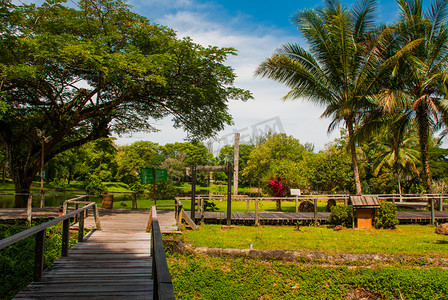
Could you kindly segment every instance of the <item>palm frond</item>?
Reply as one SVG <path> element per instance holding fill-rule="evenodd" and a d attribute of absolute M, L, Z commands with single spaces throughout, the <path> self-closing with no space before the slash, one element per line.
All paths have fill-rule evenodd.
<path fill-rule="evenodd" d="M 353 20 L 352 21 L 354 24 L 354 37 L 355 41 L 359 41 L 364 38 L 366 32 L 372 29 L 375 23 L 375 17 L 374 13 L 377 8 L 378 2 L 377 0 L 361 0 L 355 3 L 353 7 L 351 12 Z"/>
<path fill-rule="evenodd" d="M 429 20 L 432 25 L 431 28 L 431 32 L 429 38 L 430 43 L 434 37 L 437 36 L 438 33 L 443 24 L 445 23 L 448 17 L 448 2 L 445 0 L 433 0 L 435 1 L 431 3 L 430 7 L 425 15 L 425 17 Z"/>

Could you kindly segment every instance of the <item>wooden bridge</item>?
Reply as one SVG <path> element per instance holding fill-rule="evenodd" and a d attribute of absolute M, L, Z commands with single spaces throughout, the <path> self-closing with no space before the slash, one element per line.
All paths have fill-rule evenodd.
<path fill-rule="evenodd" d="M 89 298 L 112 299 L 175 299 L 170 276 L 166 265 L 166 261 L 157 214 L 154 206 L 152 210 L 100 210 L 101 224 L 92 218 L 84 219 L 85 211 L 91 206 L 97 206 L 93 202 L 85 207 L 6 239 L 0 241 L 0 249 L 12 244 L 28 236 L 36 235 L 35 281 L 16 295 L 14 299 L 85 299 Z M 56 261 L 42 273 L 45 229 L 62 221 L 64 225 L 62 257 Z M 78 239 L 81 241 L 68 250 L 68 221 L 75 216 L 79 219 L 79 232 Z M 83 237 L 81 233 L 84 226 L 95 227 L 102 230 L 93 230 Z M 172 212 L 173 219 L 165 216 L 163 219 L 175 224 L 174 212 Z M 151 234 L 145 231 L 151 224 Z M 161 226 L 169 229 L 169 224 Z"/>

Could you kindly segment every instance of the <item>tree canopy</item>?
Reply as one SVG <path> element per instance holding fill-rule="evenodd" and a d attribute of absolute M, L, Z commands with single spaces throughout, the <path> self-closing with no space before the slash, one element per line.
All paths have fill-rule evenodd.
<path fill-rule="evenodd" d="M 202 139 L 220 130 L 232 120 L 227 108 L 228 99 L 245 100 L 251 98 L 250 92 L 234 87 L 235 74 L 231 68 L 223 64 L 228 55 L 235 55 L 235 49 L 230 48 L 206 47 L 193 43 L 190 38 L 178 39 L 172 29 L 152 23 L 144 17 L 132 12 L 130 6 L 121 0 L 81 0 L 72 8 L 64 5 L 64 1 L 47 1 L 40 6 L 23 4 L 16 6 L 5 1 L 1 1 L 2 19 L 0 38 L 0 61 L 1 95 L 6 108 L 2 105 L 0 123 L 0 142 L 6 149 L 17 192 L 28 192 L 30 184 L 40 165 L 41 146 L 44 142 L 44 161 L 66 150 L 109 135 L 114 132 L 120 134 L 137 130 L 155 130 L 151 121 L 171 115 L 175 126 L 187 131 L 190 139 Z M 35 134 L 37 129 L 52 139 L 46 143 Z"/>

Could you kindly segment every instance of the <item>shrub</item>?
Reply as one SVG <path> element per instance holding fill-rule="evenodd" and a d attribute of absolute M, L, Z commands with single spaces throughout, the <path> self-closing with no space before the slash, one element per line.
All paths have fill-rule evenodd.
<path fill-rule="evenodd" d="M 374 221 L 374 227 L 378 229 L 380 228 L 389 229 L 387 228 L 394 229 L 395 229 L 399 222 L 397 216 L 397 206 L 393 203 L 385 201 L 383 201 L 382 200 L 380 209 L 376 212 L 376 215 Z"/>
<path fill-rule="evenodd" d="M 347 206 L 342 204 L 338 204 L 332 207 L 331 208 L 329 222 L 334 225 L 343 225 L 347 227 L 352 226 L 353 221 L 353 217 L 352 206 Z"/>
<path fill-rule="evenodd" d="M 85 179 L 83 185 L 84 183 L 84 189 L 90 194 L 98 194 L 102 192 L 106 192 L 108 190 L 107 189 L 102 183 L 100 179 L 97 175 L 91 174 L 89 174 Z"/>

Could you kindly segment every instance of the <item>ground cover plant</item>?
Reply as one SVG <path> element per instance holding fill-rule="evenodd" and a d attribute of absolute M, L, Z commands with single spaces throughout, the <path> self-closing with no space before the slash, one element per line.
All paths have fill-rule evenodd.
<path fill-rule="evenodd" d="M 366 292 L 375 297 L 370 299 L 446 299 L 448 294 L 448 270 L 436 269 L 406 268 L 391 267 L 370 269 L 362 268 L 350 269 L 346 267 L 326 268 L 293 263 L 240 258 L 209 257 L 176 254 L 167 256 L 170 270 L 173 281 L 176 299 L 343 299 L 357 291 Z"/>
<path fill-rule="evenodd" d="M 378 253 L 394 255 L 427 256 L 448 258 L 448 236 L 436 235 L 433 226 L 423 225 L 398 225 L 396 230 L 384 229 L 365 229 L 361 230 L 353 229 L 346 229 L 339 231 L 335 231 L 330 227 L 323 227 L 301 226 L 298 232 L 294 226 L 262 226 L 258 227 L 246 226 L 237 226 L 231 230 L 221 230 L 221 225 L 201 225 L 198 231 L 186 231 L 182 234 L 185 241 L 195 246 L 248 249 L 251 244 L 254 249 L 279 249 L 303 251 L 317 251 L 329 254 L 340 253 L 352 253 L 356 254 L 363 253 L 374 254 Z"/>
<path fill-rule="evenodd" d="M 0 281 L 0 299 L 10 299 L 18 292 L 27 286 L 33 280 L 34 268 L 34 257 L 35 237 L 31 236 L 19 242 L 0 250 L 0 268 L 1 272 Z M 47 229 L 46 234 L 45 247 L 44 268 L 46 268 L 59 258 L 61 253 L 62 229 L 62 225 L 58 224 Z M 28 228 L 23 224 L 18 223 L 13 225 L 0 224 L 0 239 L 7 238 Z M 77 233 L 70 234 L 69 248 L 77 242 Z M 38 225 L 34 221 L 33 226 Z"/>

